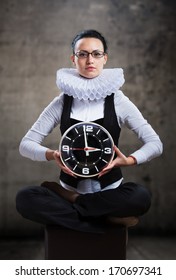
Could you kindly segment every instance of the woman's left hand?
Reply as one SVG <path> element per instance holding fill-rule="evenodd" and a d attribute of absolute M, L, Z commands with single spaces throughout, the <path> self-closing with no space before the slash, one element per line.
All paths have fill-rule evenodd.
<path fill-rule="evenodd" d="M 112 162 L 107 165 L 107 167 L 106 167 L 99 173 L 99 177 L 103 176 L 104 175 L 109 172 L 112 168 L 125 166 L 129 166 L 133 165 L 137 163 L 135 159 L 136 158 L 130 157 L 132 156 L 127 157 L 115 146 L 114 145 L 114 149 L 117 156 Z"/>

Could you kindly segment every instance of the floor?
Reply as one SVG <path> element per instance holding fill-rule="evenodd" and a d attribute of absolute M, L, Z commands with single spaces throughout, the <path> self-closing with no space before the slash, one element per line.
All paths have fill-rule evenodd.
<path fill-rule="evenodd" d="M 127 260 L 159 260 L 157 259 L 165 260 L 176 260 L 176 236 L 166 236 L 168 237 L 163 236 L 159 237 L 155 236 L 132 235 L 131 237 L 129 234 L 129 238 L 127 248 Z M 20 239 L 0 239 L 0 260 L 41 260 L 45 258 L 44 239 L 42 238 L 38 239 L 30 238 L 22 238 Z"/>
<path fill-rule="evenodd" d="M 130 237 L 129 238 L 129 242 L 127 248 L 127 259 L 132 260 L 176 260 L 176 236 L 172 236 L 168 237 L 164 236 L 160 237 L 154 236 L 132 236 Z"/>

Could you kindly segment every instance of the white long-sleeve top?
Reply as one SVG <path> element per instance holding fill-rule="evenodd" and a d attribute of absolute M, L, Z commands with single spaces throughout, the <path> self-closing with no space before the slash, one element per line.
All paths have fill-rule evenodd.
<path fill-rule="evenodd" d="M 117 89 L 114 95 L 114 102 L 117 119 L 120 127 L 126 126 L 136 134 L 137 138 L 141 141 L 142 145 L 139 149 L 130 154 L 136 158 L 138 164 L 144 163 L 158 156 L 162 153 L 163 147 L 159 137 L 148 122 L 144 118 L 138 109 L 121 91 Z M 19 150 L 21 155 L 35 161 L 47 161 L 46 156 L 46 152 L 48 148 L 42 145 L 44 138 L 51 133 L 54 128 L 60 124 L 63 105 L 63 99 L 64 93 L 62 93 L 54 99 L 44 110 L 28 132 L 23 138 L 20 144 Z M 82 121 L 93 121 L 104 117 L 104 97 L 92 100 L 87 99 L 85 100 L 74 97 L 73 100 L 70 117 Z M 98 191 L 101 190 L 99 182 L 92 179 L 87 179 L 82 181 L 78 186 L 77 191 L 81 193 Z M 104 190 L 118 187 L 121 182 L 121 180 L 105 188 Z M 72 189 L 72 187 L 61 182 L 62 186 L 68 189 Z"/>

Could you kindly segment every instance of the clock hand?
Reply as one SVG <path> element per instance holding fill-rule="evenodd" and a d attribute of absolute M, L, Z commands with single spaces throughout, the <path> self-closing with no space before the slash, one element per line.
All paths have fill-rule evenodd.
<path fill-rule="evenodd" d="M 70 148 L 70 150 L 83 150 L 84 152 L 85 148 Z"/>
<path fill-rule="evenodd" d="M 86 156 L 89 156 L 89 151 L 86 150 L 87 147 L 88 149 L 87 137 L 86 132 L 85 128 L 86 130 L 85 126 L 86 125 L 83 126 L 84 138 L 85 146 Z"/>
<path fill-rule="evenodd" d="M 89 150 L 89 152 L 93 152 L 100 151 L 102 150 L 98 148 L 88 147 L 86 148 L 85 149 L 85 150 Z"/>
<path fill-rule="evenodd" d="M 96 151 L 100 151 L 102 150 L 97 148 L 91 147 L 87 147 L 83 148 L 70 148 L 70 150 L 80 150 L 92 152 Z"/>

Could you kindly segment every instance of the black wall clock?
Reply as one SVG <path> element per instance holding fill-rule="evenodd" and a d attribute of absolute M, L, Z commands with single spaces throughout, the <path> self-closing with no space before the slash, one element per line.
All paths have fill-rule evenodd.
<path fill-rule="evenodd" d="M 113 150 L 114 143 L 112 138 L 109 132 L 103 127 L 93 122 L 79 122 L 68 129 L 63 135 L 60 142 L 59 149 L 61 157 L 63 164 L 69 168 L 75 175 L 83 177 L 92 177 L 98 175 L 103 168 L 109 164 L 112 160 L 114 156 L 114 148 Z"/>

